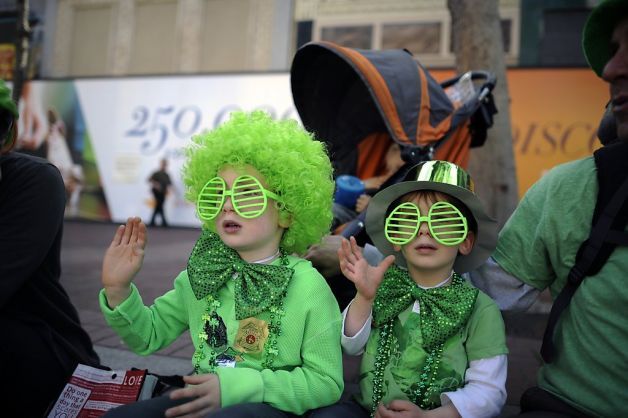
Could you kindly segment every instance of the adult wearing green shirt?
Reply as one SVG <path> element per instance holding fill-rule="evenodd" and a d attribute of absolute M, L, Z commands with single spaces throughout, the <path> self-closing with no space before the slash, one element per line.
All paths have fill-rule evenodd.
<path fill-rule="evenodd" d="M 611 417 L 628 416 L 628 365 L 624 348 L 628 343 L 628 325 L 625 307 L 628 302 L 628 247 L 617 246 L 603 267 L 595 274 L 586 277 L 559 318 L 553 338 L 556 350 L 555 359 L 541 367 L 538 378 L 538 389 L 526 392 L 522 400 L 522 417 L 600 416 Z M 598 173 L 593 156 L 557 166 L 531 187 L 501 232 L 497 249 L 487 264 L 470 275 L 474 284 L 496 299 L 502 309 L 525 309 L 543 289 L 549 288 L 554 298 L 562 290 L 581 244 L 589 236 L 599 188 Z M 588 19 L 583 32 L 583 48 L 591 68 L 609 84 L 612 110 L 616 120 L 618 141 L 613 151 L 628 156 L 628 0 L 606 0 L 595 7 Z M 617 171 L 625 173 L 627 160 Z M 622 182 L 617 180 L 612 189 L 617 189 Z"/>

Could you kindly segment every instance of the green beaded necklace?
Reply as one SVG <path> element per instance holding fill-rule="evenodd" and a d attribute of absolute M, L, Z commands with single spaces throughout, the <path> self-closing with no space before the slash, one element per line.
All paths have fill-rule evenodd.
<path fill-rule="evenodd" d="M 280 266 L 260 263 L 248 263 L 242 260 L 236 252 L 224 244 L 215 233 L 204 230 L 193 250 L 189 260 L 187 269 L 192 289 L 199 300 L 205 298 L 206 306 L 202 318 L 203 326 L 198 335 L 199 342 L 193 357 L 194 372 L 199 374 L 202 362 L 210 372 L 214 372 L 221 356 L 230 350 L 234 355 L 244 354 L 228 347 L 226 337 L 226 327 L 216 312 L 221 305 L 216 296 L 219 288 L 229 280 L 235 280 L 236 320 L 255 316 L 264 311 L 269 311 L 268 336 L 264 344 L 263 353 L 264 359 L 262 364 L 264 368 L 273 369 L 273 363 L 278 354 L 277 339 L 281 332 L 281 322 L 284 315 L 283 303 L 293 271 L 289 266 L 289 259 L 281 249 L 277 252 L 280 259 Z"/>
<path fill-rule="evenodd" d="M 214 333 L 208 334 L 205 330 L 210 329 L 215 330 L 219 325 L 217 319 L 218 315 L 216 312 L 220 306 L 220 302 L 210 294 L 205 297 L 207 304 L 204 312 L 202 316 L 203 326 L 201 331 L 198 335 L 199 343 L 197 348 L 194 352 L 194 373 L 197 374 L 201 371 L 201 362 L 207 361 L 209 373 L 214 373 L 218 365 L 217 359 L 220 354 L 225 351 L 224 346 L 220 345 L 216 339 Z M 270 315 L 270 322 L 268 325 L 268 337 L 264 345 L 264 360 L 261 367 L 273 370 L 273 363 L 279 352 L 277 345 L 277 338 L 281 333 L 281 320 L 284 315 L 283 302 L 287 289 L 284 289 L 283 294 L 278 299 L 276 304 L 269 307 Z M 282 267 L 289 264 L 288 258 L 281 251 L 280 255 Z M 206 345 L 209 349 L 209 354 L 205 354 L 204 349 Z M 237 353 L 241 355 L 244 353 Z"/>
<path fill-rule="evenodd" d="M 215 299 L 210 294 L 206 298 L 207 305 L 204 314 L 202 315 L 203 325 L 202 331 L 198 335 L 199 343 L 193 356 L 194 369 L 194 373 L 197 374 L 201 371 L 201 363 L 206 360 L 208 365 L 208 369 L 211 373 L 215 372 L 217 365 L 217 359 L 220 354 L 218 350 L 224 346 L 217 341 L 214 333 L 207 334 L 207 328 L 214 330 L 219 326 L 217 319 L 217 310 L 221 305 L 219 301 Z M 284 315 L 283 304 L 283 297 L 276 306 L 270 307 L 270 322 L 268 327 L 269 331 L 268 337 L 264 345 L 264 360 L 262 364 L 263 368 L 274 370 L 273 365 L 274 360 L 279 353 L 277 346 L 277 338 L 281 333 L 281 321 Z M 209 349 L 209 353 L 205 354 L 204 349 L 207 345 Z"/>
<path fill-rule="evenodd" d="M 393 345 L 396 339 L 393 330 L 395 318 L 414 300 L 419 300 L 421 304 L 421 329 L 424 339 L 424 347 L 428 355 L 422 368 L 418 385 L 407 394 L 411 401 L 423 409 L 433 409 L 439 405 L 430 400 L 434 390 L 433 386 L 436 380 L 443 352 L 445 342 L 468 322 L 479 290 L 466 285 L 462 277 L 454 273 L 451 284 L 440 288 L 424 289 L 418 288 L 405 270 L 393 266 L 387 271 L 377 294 L 373 309 L 373 314 L 376 327 L 381 329 L 374 363 L 371 417 L 375 416 L 375 411 L 384 394 L 384 374 L 391 357 L 396 349 Z"/>

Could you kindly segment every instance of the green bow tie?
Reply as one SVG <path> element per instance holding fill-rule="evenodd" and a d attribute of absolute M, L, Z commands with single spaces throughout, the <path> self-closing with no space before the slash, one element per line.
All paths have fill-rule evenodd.
<path fill-rule="evenodd" d="M 278 304 L 284 296 L 294 270 L 288 267 L 249 263 L 241 259 L 237 252 L 224 244 L 216 233 L 204 230 L 196 243 L 188 262 L 187 269 L 190 283 L 195 296 L 199 300 L 209 295 L 216 297 L 219 289 L 230 279 L 235 280 L 235 306 L 236 316 L 238 320 L 254 316 Z"/>
<path fill-rule="evenodd" d="M 418 300 L 420 304 L 420 323 L 424 348 L 428 351 L 443 343 L 465 325 L 469 318 L 473 309 L 478 292 L 479 290 L 468 285 L 461 276 L 454 274 L 451 285 L 436 288 L 424 289 L 418 287 L 405 270 L 393 265 L 386 273 L 377 293 L 373 309 L 374 322 L 378 327 L 392 320 L 407 308 L 413 301 Z"/>

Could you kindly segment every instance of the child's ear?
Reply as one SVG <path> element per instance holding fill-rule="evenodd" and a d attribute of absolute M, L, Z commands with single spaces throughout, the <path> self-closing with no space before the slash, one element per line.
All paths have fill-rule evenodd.
<path fill-rule="evenodd" d="M 471 251 L 473 247 L 475 240 L 475 236 L 473 232 L 469 231 L 466 238 L 465 239 L 459 246 L 458 250 L 461 255 L 468 255 Z"/>
<path fill-rule="evenodd" d="M 288 212 L 284 211 L 280 211 L 279 216 L 278 223 L 279 227 L 286 229 L 287 229 L 291 226 L 292 222 L 292 218 L 290 214 Z"/>

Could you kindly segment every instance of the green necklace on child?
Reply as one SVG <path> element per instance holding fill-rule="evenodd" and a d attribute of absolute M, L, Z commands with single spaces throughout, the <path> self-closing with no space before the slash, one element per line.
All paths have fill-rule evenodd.
<path fill-rule="evenodd" d="M 283 301 L 294 270 L 288 266 L 288 259 L 281 250 L 266 261 L 279 257 L 281 261 L 279 266 L 259 263 L 249 263 L 241 259 L 238 253 L 223 243 L 217 234 L 204 229 L 195 246 L 188 262 L 187 270 L 191 286 L 197 300 L 206 299 L 206 308 L 202 316 L 203 326 L 198 335 L 199 343 L 193 357 L 195 374 L 200 371 L 204 362 L 210 372 L 215 371 L 223 357 L 223 353 L 230 350 L 237 354 L 235 350 L 227 347 L 226 327 L 217 312 L 221 302 L 217 299 L 218 290 L 229 280 L 234 280 L 235 305 L 236 319 L 241 320 L 254 317 L 265 311 L 270 312 L 270 321 L 268 325 L 268 334 L 263 349 L 264 360 L 262 366 L 273 370 L 273 362 L 278 354 L 277 338 L 280 333 L 283 314 Z M 205 354 L 205 345 L 209 349 L 209 353 Z M 248 336 L 254 341 L 256 336 Z"/>
<path fill-rule="evenodd" d="M 420 325 L 424 348 L 427 355 L 421 371 L 419 383 L 406 393 L 410 400 L 423 409 L 433 409 L 440 405 L 430 400 L 441 360 L 445 342 L 466 324 L 471 314 L 478 294 L 478 290 L 466 284 L 462 277 L 453 272 L 451 284 L 434 288 L 424 289 L 416 285 L 407 271 L 393 265 L 386 273 L 377 293 L 373 308 L 374 326 L 381 329 L 375 358 L 371 415 L 373 417 L 377 407 L 384 395 L 384 372 L 395 350 L 393 329 L 395 318 L 409 306 L 413 301 L 418 300 L 420 304 Z"/>

